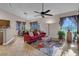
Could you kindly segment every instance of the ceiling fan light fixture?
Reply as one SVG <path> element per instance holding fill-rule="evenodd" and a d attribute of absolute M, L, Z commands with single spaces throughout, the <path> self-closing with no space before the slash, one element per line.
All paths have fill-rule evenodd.
<path fill-rule="evenodd" d="M 45 18 L 45 16 L 54 16 L 52 14 L 48 14 L 48 12 L 52 11 L 50 10 L 48 10 L 44 11 L 44 3 L 42 3 L 42 11 L 41 12 L 35 11 L 33 12 L 40 14 L 42 18 Z"/>

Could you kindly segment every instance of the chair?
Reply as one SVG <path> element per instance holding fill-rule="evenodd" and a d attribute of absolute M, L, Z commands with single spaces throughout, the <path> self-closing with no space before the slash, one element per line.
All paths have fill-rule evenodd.
<path fill-rule="evenodd" d="M 38 36 L 30 36 L 28 32 L 27 32 L 25 33 L 24 34 L 24 42 L 26 42 L 30 44 L 33 42 L 35 42 L 37 40 Z"/>

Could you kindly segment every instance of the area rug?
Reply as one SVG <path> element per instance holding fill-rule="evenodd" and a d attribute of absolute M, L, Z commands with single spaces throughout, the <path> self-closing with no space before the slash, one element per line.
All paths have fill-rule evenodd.
<path fill-rule="evenodd" d="M 46 38 L 42 40 L 36 40 L 38 41 L 34 42 L 31 44 L 30 45 L 35 48 L 44 53 L 50 56 L 55 55 L 56 51 L 60 46 L 61 48 L 61 45 L 63 45 L 58 42 L 54 41 L 50 38 L 51 39 L 46 39 Z"/>

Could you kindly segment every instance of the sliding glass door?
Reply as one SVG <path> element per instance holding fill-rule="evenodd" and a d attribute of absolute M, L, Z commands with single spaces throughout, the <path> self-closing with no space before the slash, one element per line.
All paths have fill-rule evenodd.
<path fill-rule="evenodd" d="M 73 41 L 77 39 L 77 21 L 76 23 L 77 17 L 75 16 L 70 16 L 66 17 L 62 17 L 60 20 L 60 25 L 61 29 L 60 30 L 65 32 L 66 35 L 68 30 L 70 30 L 72 33 Z"/>

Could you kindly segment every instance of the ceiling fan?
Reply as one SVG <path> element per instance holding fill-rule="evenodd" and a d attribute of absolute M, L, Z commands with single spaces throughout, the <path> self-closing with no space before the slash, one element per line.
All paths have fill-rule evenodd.
<path fill-rule="evenodd" d="M 52 11 L 50 10 L 48 10 L 44 11 L 44 3 L 42 3 L 42 11 L 41 12 L 35 11 L 34 12 L 39 14 L 43 17 L 41 18 L 45 18 L 45 16 L 54 16 L 52 14 L 48 14 L 48 12 Z"/>

